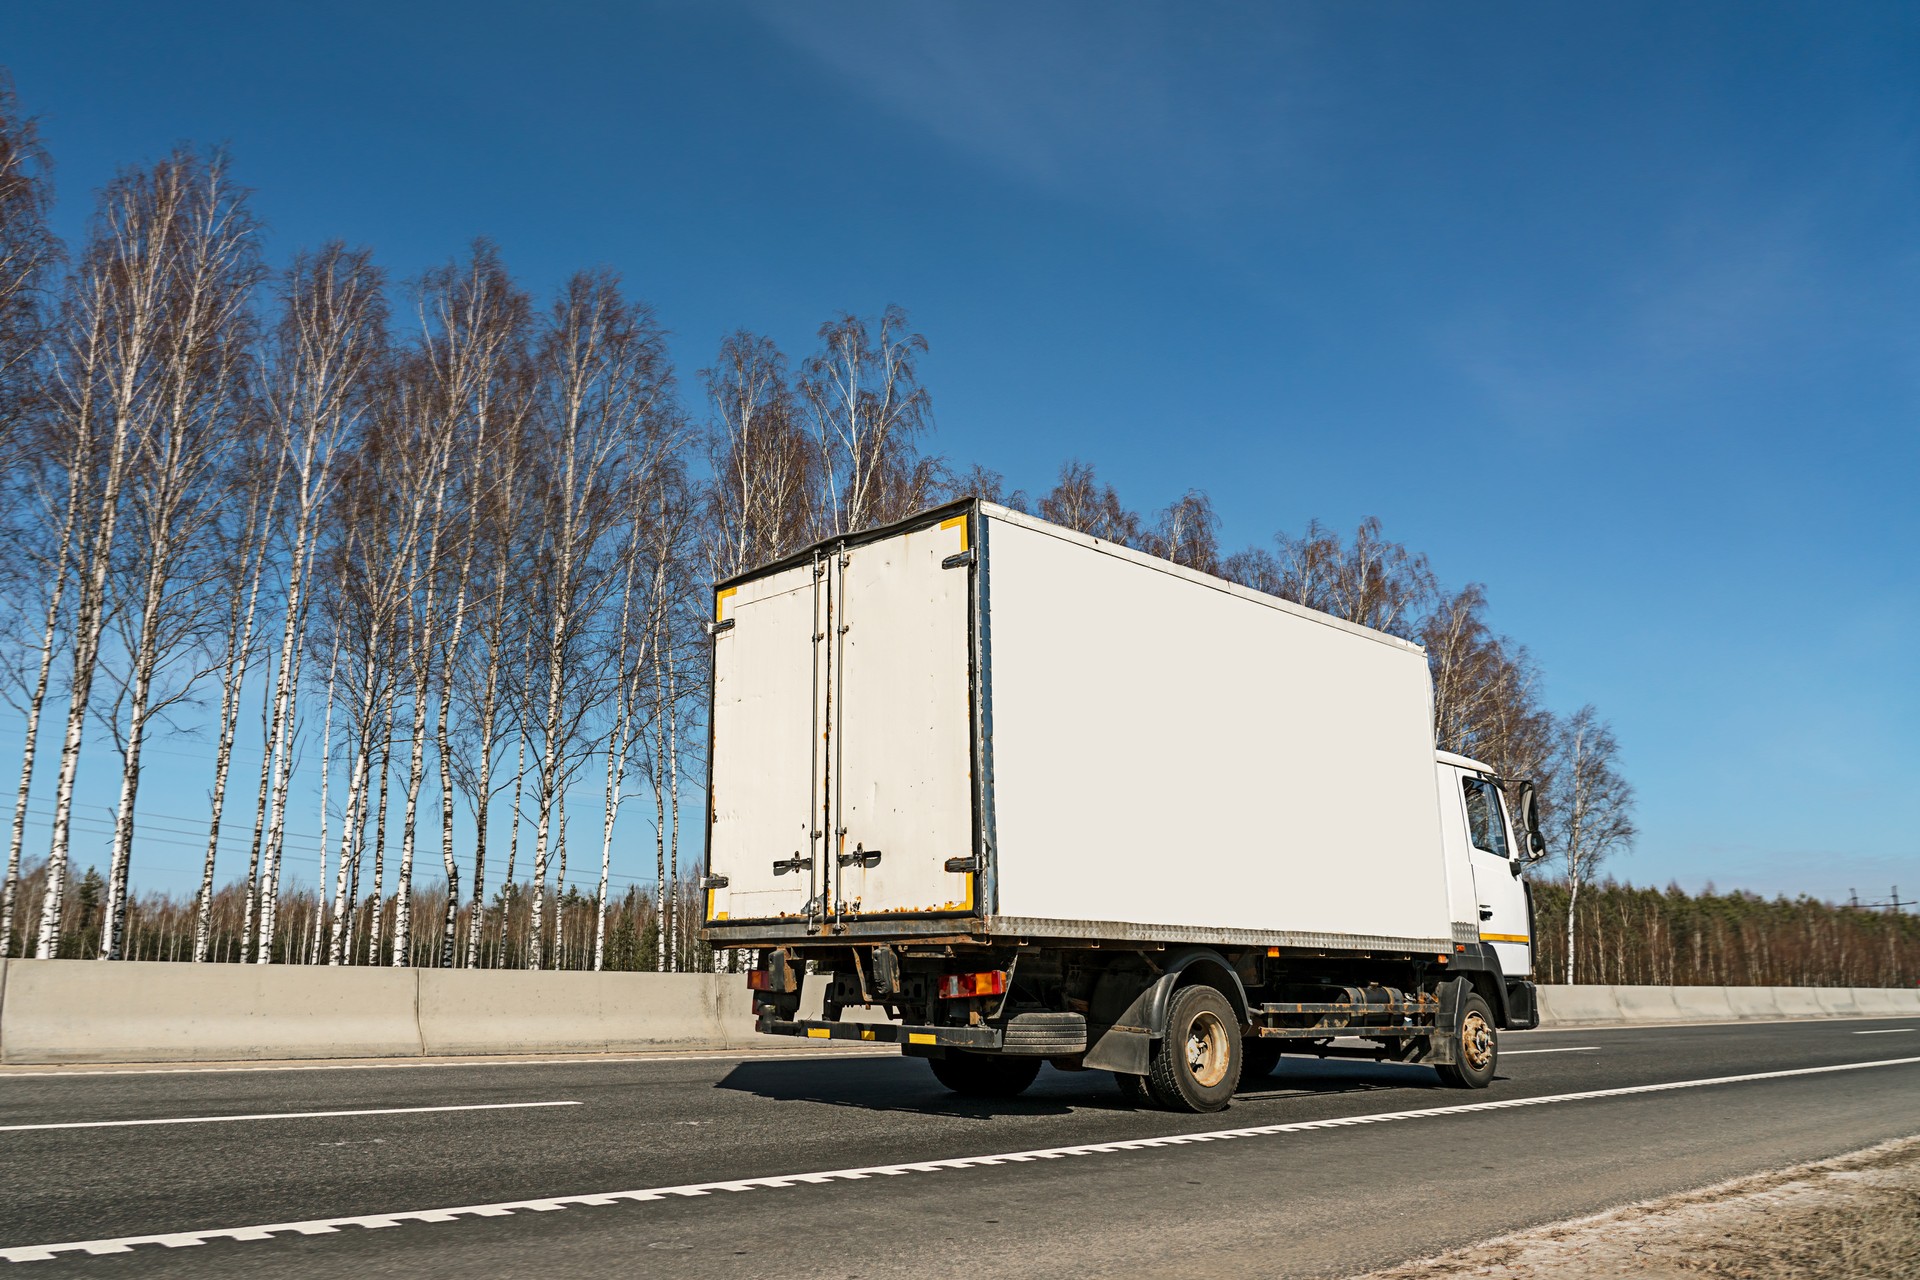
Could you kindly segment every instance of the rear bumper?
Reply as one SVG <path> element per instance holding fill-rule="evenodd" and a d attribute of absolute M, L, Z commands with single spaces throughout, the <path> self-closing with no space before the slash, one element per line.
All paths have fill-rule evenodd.
<path fill-rule="evenodd" d="M 982 1050 L 995 1050 L 1001 1048 L 1001 1032 L 991 1027 L 946 1027 L 905 1025 L 890 1023 L 855 1023 L 814 1020 L 783 1020 L 771 1015 L 763 1015 L 757 1020 L 756 1030 L 763 1034 L 819 1039 Z"/>

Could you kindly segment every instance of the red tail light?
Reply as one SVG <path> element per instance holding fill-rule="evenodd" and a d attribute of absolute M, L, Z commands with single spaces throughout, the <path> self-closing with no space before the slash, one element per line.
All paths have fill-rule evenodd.
<path fill-rule="evenodd" d="M 958 999 L 1003 994 L 1007 989 L 1007 976 L 1002 970 L 982 973 L 944 975 L 939 981 L 938 994 L 941 998 Z"/>
<path fill-rule="evenodd" d="M 749 989 L 757 991 L 769 991 L 774 989 L 771 980 L 771 974 L 764 970 L 751 970 L 747 976 L 747 984 Z"/>

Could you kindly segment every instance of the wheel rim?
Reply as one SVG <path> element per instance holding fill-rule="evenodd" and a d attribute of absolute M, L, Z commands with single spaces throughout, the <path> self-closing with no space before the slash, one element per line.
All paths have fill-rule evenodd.
<path fill-rule="evenodd" d="M 1468 1066 L 1477 1072 L 1488 1069 L 1494 1060 L 1495 1040 L 1491 1026 L 1480 1012 L 1476 1010 L 1468 1012 L 1462 1031 L 1463 1052 Z"/>
<path fill-rule="evenodd" d="M 1200 1088 L 1216 1087 L 1225 1077 L 1231 1060 L 1226 1027 L 1214 1013 L 1202 1010 L 1189 1026 L 1186 1042 L 1186 1060 L 1191 1075 Z"/>

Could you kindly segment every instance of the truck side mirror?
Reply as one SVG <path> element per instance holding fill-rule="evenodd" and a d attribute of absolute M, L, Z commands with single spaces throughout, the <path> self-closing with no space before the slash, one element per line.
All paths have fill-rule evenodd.
<path fill-rule="evenodd" d="M 1537 790 L 1531 780 L 1520 784 L 1518 790 L 1518 802 L 1522 826 L 1526 834 L 1527 861 L 1536 863 L 1547 855 L 1547 844 L 1540 830 Z"/>

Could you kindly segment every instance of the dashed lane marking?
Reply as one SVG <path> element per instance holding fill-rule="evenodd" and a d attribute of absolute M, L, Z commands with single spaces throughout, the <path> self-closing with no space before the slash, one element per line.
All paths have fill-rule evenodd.
<path fill-rule="evenodd" d="M 581 1102 L 570 1100 L 552 1100 L 486 1104 L 444 1105 L 411 1107 L 201 1116 L 19 1124 L 0 1126 L 0 1133 L 32 1131 L 241 1122 L 452 1112 L 463 1112 L 580 1106 Z"/>
<path fill-rule="evenodd" d="M 335 1233 L 346 1227 L 387 1228 L 413 1222 L 442 1223 L 466 1218 L 510 1216 L 519 1212 L 553 1212 L 572 1208 L 781 1189 L 834 1182 L 990 1167 L 1072 1157 L 1084 1157 L 1501 1110 L 1507 1110 L 1920 1063 L 1920 1057 L 1907 1057 L 1457 1105 L 1453 1106 L 1114 1141 L 1006 1153 L 628 1190 L 234 1227 L 0 1248 L 0 1260 L 15 1262 L 46 1261 L 64 1254 L 102 1255 L 127 1253 L 144 1244 L 172 1248 L 197 1246 L 218 1240 L 265 1240 L 282 1234 L 310 1236 Z"/>
<path fill-rule="evenodd" d="M 1920 1028 L 1906 1027 L 1896 1028 L 1878 1029 L 1857 1031 L 1853 1034 L 1862 1035 L 1906 1033 L 1912 1032 Z"/>
<path fill-rule="evenodd" d="M 1598 1046 L 1574 1046 L 1564 1047 L 1512 1050 L 1503 1050 L 1499 1056 L 1503 1057 L 1516 1056 L 1526 1054 L 1533 1054 L 1598 1051 Z"/>

